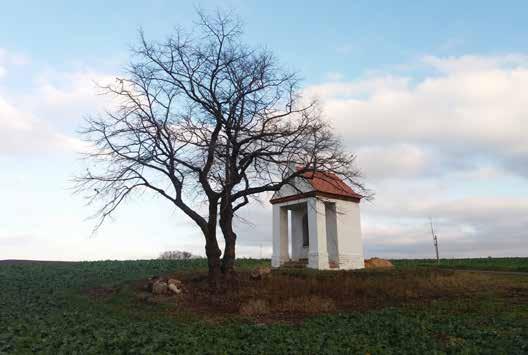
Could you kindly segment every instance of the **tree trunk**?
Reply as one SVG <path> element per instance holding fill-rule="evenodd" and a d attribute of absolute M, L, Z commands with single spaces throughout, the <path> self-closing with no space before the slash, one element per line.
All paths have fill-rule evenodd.
<path fill-rule="evenodd" d="M 221 265 L 221 259 L 220 261 L 221 252 L 216 239 L 216 233 L 214 229 L 213 231 L 208 233 L 209 234 L 206 238 L 206 245 L 205 249 L 208 263 L 208 279 L 210 290 L 214 293 L 218 291 L 220 287 Z"/>
<path fill-rule="evenodd" d="M 224 206 L 222 206 L 220 220 L 220 225 L 222 232 L 224 236 L 225 244 L 224 254 L 222 260 L 222 264 L 221 269 L 224 274 L 229 277 L 234 275 L 234 265 L 236 253 L 235 252 L 236 240 L 237 236 L 233 229 L 233 219 L 234 215 L 231 204 L 227 204 Z"/>
<path fill-rule="evenodd" d="M 206 240 L 206 244 L 205 249 L 208 262 L 208 278 L 210 290 L 212 293 L 216 293 L 220 290 L 221 274 L 221 262 L 220 258 L 221 254 L 216 235 L 217 217 L 218 213 L 217 206 L 217 200 L 209 200 L 209 217 L 207 225 L 203 230 Z"/>

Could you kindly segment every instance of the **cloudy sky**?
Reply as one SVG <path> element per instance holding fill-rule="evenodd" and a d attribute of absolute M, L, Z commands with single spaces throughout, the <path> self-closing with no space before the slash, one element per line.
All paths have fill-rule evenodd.
<path fill-rule="evenodd" d="M 295 69 L 304 79 L 304 93 L 320 97 L 326 115 L 350 150 L 356 154 L 367 185 L 377 193 L 374 201 L 361 203 L 365 256 L 400 257 L 430 257 L 434 254 L 427 218 L 434 217 L 442 257 L 528 256 L 528 28 L 526 24 L 527 3 L 523 1 L 407 1 L 396 7 L 389 2 L 351 1 L 287 1 L 232 1 L 220 2 L 149 1 L 98 1 L 75 3 L 67 1 L 13 1 L 3 5 L 0 14 L 0 258 L 76 260 L 152 258 L 164 250 L 181 249 L 204 255 L 202 238 L 192 222 L 166 202 L 148 194 L 136 197 L 95 235 L 90 234 L 95 220 L 86 219 L 95 212 L 80 195 L 72 195 L 70 179 L 84 168 L 76 153 L 83 148 L 76 133 L 86 115 L 101 112 L 107 104 L 94 85 L 121 75 L 128 60 L 128 50 L 137 40 L 137 29 L 142 26 L 148 38 L 164 39 L 174 28 L 192 26 L 196 7 L 234 9 L 246 25 L 245 40 L 254 46 L 271 48 L 285 67 Z M 252 203 L 243 214 L 247 223 L 239 223 L 239 256 L 271 256 L 271 209 L 265 195 L 263 204 Z"/>

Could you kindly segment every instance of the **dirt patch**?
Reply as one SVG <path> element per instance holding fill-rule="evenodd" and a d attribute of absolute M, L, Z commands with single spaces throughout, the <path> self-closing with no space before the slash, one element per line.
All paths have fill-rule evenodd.
<path fill-rule="evenodd" d="M 419 270 L 406 270 L 390 269 L 365 271 L 333 271 L 325 272 L 309 270 L 290 270 L 280 269 L 272 271 L 266 278 L 255 280 L 249 271 L 238 272 L 236 279 L 230 286 L 213 296 L 209 293 L 206 272 L 180 273 L 172 276 L 182 281 L 185 288 L 182 294 L 167 297 L 149 298 L 149 303 L 160 303 L 168 305 L 169 312 L 176 314 L 187 313 L 214 321 L 234 317 L 241 317 L 251 319 L 260 323 L 273 322 L 297 322 L 310 315 L 340 312 L 360 311 L 412 304 L 425 304 L 437 299 L 472 298 L 477 294 L 500 293 L 506 297 L 513 294 L 522 295 L 528 291 L 528 284 L 513 289 L 508 283 L 494 275 L 484 275 L 439 269 Z M 140 286 L 137 293 L 141 293 Z"/>

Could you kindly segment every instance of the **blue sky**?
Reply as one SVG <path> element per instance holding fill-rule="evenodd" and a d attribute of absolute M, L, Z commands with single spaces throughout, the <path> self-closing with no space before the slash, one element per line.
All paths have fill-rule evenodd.
<path fill-rule="evenodd" d="M 35 65 L 67 68 L 94 63 L 99 66 L 111 66 L 126 60 L 128 48 L 136 40 L 136 30 L 141 26 L 151 38 L 164 38 L 175 26 L 192 26 L 194 9 L 198 7 L 208 9 L 219 7 L 235 11 L 246 24 L 246 36 L 252 43 L 273 49 L 285 63 L 298 69 L 309 82 L 322 80 L 330 67 L 349 77 L 357 77 L 370 70 L 382 70 L 411 62 L 425 53 L 429 54 L 454 56 L 470 53 L 485 55 L 507 52 L 525 52 L 527 48 L 525 18 L 528 5 L 522 1 L 444 1 L 404 1 L 395 6 L 393 2 L 349 1 L 308 2 L 302 1 L 231 1 L 227 2 L 141 1 L 95 1 L 80 3 L 65 1 L 48 1 L 45 6 L 35 0 L 5 3 L 0 19 L 4 29 L 0 34 L 0 40 L 4 47 L 19 50 L 30 56 Z"/>
<path fill-rule="evenodd" d="M 85 220 L 95 209 L 84 206 L 82 197 L 71 194 L 69 179 L 83 167 L 75 152 L 82 149 L 76 133 L 86 115 L 103 111 L 106 104 L 93 85 L 121 74 L 128 61 L 128 48 L 136 42 L 138 28 L 143 28 L 148 38 L 163 39 L 176 27 L 192 28 L 196 8 L 233 10 L 245 24 L 245 39 L 250 45 L 270 48 L 285 67 L 300 72 L 306 94 L 321 97 L 327 119 L 335 126 L 349 149 L 358 154 L 358 165 L 364 170 L 367 183 L 377 192 L 376 200 L 363 206 L 365 254 L 392 257 L 427 257 L 433 255 L 426 225 L 429 214 L 437 218 L 441 249 L 445 256 L 527 255 L 528 206 L 528 149 L 525 142 L 528 82 L 528 28 L 525 24 L 528 3 L 520 1 L 403 1 L 399 2 L 345 1 L 258 1 L 194 2 L 172 1 L 96 1 L 75 3 L 67 1 L 22 1 L 3 4 L 0 20 L 0 258 L 70 259 L 133 258 L 153 257 L 167 249 L 187 249 L 203 255 L 201 238 L 190 222 L 170 206 L 148 194 L 134 200 L 94 237 L 89 234 L 94 222 Z M 253 256 L 271 252 L 269 204 L 249 206 L 244 217 L 254 224 L 240 224 L 240 255 Z"/>

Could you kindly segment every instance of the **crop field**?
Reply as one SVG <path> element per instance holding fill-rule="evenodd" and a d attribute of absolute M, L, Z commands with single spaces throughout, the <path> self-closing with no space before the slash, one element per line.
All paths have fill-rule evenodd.
<path fill-rule="evenodd" d="M 516 257 L 494 258 L 489 257 L 487 258 L 448 259 L 441 259 L 438 264 L 436 260 L 430 259 L 409 259 L 393 260 L 392 262 L 399 267 L 434 267 L 458 269 L 477 270 L 504 271 L 528 272 L 528 258 L 524 257 Z"/>
<path fill-rule="evenodd" d="M 423 261 L 397 261 L 395 270 L 344 272 L 318 272 L 306 270 L 274 270 L 267 280 L 251 281 L 247 272 L 257 266 L 269 264 L 269 260 L 238 260 L 240 279 L 235 292 L 228 293 L 209 303 L 204 298 L 205 259 L 184 261 L 151 260 L 145 261 L 110 261 L 71 263 L 49 262 L 22 262 L 0 263 L 0 353 L 87 354 L 113 353 L 126 354 L 176 353 L 181 354 L 351 354 L 435 354 L 452 353 L 475 354 L 528 354 L 528 276 L 520 275 L 484 274 L 436 268 Z M 140 290 L 146 279 L 153 275 L 176 275 L 188 289 L 181 297 L 145 298 Z M 508 265 L 504 258 L 494 265 Z"/>

